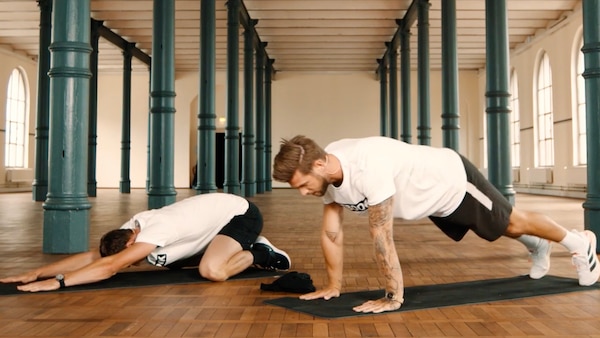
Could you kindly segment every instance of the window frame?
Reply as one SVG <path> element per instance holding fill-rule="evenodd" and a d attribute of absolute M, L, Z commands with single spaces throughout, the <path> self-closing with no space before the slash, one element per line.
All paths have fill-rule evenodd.
<path fill-rule="evenodd" d="M 573 133 L 574 137 L 573 142 L 573 164 L 576 166 L 587 166 L 587 128 L 585 84 L 585 80 L 582 75 L 585 68 L 584 59 L 584 55 L 582 51 L 583 43 L 583 36 L 581 33 L 577 42 L 573 59 L 574 79 L 575 86 L 574 101 L 575 106 L 573 112 Z"/>
<path fill-rule="evenodd" d="M 520 168 L 520 111 L 519 106 L 518 83 L 518 76 L 516 71 L 517 70 L 513 68 L 510 75 L 510 90 L 511 94 L 510 101 L 511 112 L 510 119 L 510 127 L 511 153 L 511 163 L 513 168 Z"/>
<path fill-rule="evenodd" d="M 548 54 L 543 51 L 538 62 L 536 78 L 535 98 L 536 106 L 534 119 L 535 123 L 535 130 L 536 140 L 535 144 L 536 152 L 536 167 L 550 167 L 554 166 L 554 142 L 553 107 L 552 76 L 552 71 Z"/>
<path fill-rule="evenodd" d="M 28 131 L 29 93 L 27 81 L 24 70 L 19 67 L 15 67 L 12 71 L 8 81 L 6 94 L 5 129 L 5 168 L 27 168 L 28 164 L 28 154 L 27 150 L 28 144 Z"/>

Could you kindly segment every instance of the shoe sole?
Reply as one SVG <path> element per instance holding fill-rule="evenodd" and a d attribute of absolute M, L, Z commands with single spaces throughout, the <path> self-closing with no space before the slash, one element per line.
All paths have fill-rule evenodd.
<path fill-rule="evenodd" d="M 530 270 L 530 272 L 529 277 L 532 279 L 540 279 L 544 277 L 548 272 L 550 268 L 550 259 L 552 248 L 552 242 L 545 240 L 545 239 L 543 240 L 547 241 L 548 247 L 545 257 L 547 257 L 548 261 L 548 268 L 542 273 L 544 274 L 532 274 Z"/>
<path fill-rule="evenodd" d="M 600 277 L 600 268 L 599 263 L 596 252 L 597 239 L 594 233 L 588 230 L 585 230 L 584 233 L 589 241 L 590 245 L 586 254 L 587 259 L 590 264 L 590 272 L 594 278 L 589 281 L 585 281 L 583 284 L 580 279 L 579 285 L 583 286 L 590 286 L 596 283 Z"/>
<path fill-rule="evenodd" d="M 285 251 L 279 249 L 272 244 L 266 237 L 262 236 L 258 236 L 256 242 L 255 240 L 255 245 L 256 243 L 265 245 L 271 248 L 275 253 L 280 255 L 284 257 L 287 260 L 288 264 L 287 268 L 275 269 L 278 270 L 288 270 L 291 266 L 291 260 Z"/>

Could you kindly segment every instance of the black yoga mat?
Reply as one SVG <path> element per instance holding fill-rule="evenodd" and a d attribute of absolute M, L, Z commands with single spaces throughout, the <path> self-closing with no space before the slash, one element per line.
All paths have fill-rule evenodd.
<path fill-rule="evenodd" d="M 405 287 L 405 301 L 401 308 L 395 311 L 405 311 L 489 302 L 563 293 L 581 291 L 600 290 L 600 283 L 587 287 L 579 286 L 578 281 L 574 279 L 552 276 L 547 276 L 538 280 L 531 279 L 527 276 L 519 276 L 515 277 L 435 285 Z M 266 300 L 265 303 L 323 318 L 337 318 L 367 315 L 374 315 L 354 312 L 352 308 L 363 303 L 368 300 L 377 299 L 384 296 L 384 290 L 360 291 L 359 292 L 345 293 L 338 297 L 326 301 L 322 299 L 312 300 L 301 300 L 297 297 L 288 297 Z"/>
<path fill-rule="evenodd" d="M 106 280 L 90 284 L 78 285 L 52 291 L 46 291 L 40 293 L 59 292 L 85 291 L 118 288 L 127 288 L 147 286 L 169 285 L 180 284 L 203 283 L 210 281 L 200 276 L 198 271 L 195 267 L 194 269 L 182 269 L 174 270 L 162 269 L 143 271 L 121 272 Z M 248 279 L 279 276 L 282 272 L 259 269 L 254 268 L 250 268 L 230 278 L 230 280 L 241 279 Z M 16 289 L 17 283 L 0 284 L 0 296 L 5 295 L 28 294 Z"/>

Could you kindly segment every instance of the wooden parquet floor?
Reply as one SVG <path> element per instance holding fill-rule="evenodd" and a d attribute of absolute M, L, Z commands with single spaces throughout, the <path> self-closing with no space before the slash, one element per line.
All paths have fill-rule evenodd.
<path fill-rule="evenodd" d="M 0 297 L 0 337 L 455 337 L 459 336 L 496 337 L 600 337 L 600 291 L 595 290 L 524 299 L 350 318 L 326 320 L 264 304 L 263 300 L 288 295 L 259 290 L 260 282 L 271 283 L 272 278 L 189 285 L 175 285 L 50 294 L 26 294 Z M 529 265 L 526 249 L 515 241 L 503 238 L 489 243 L 469 233 L 459 244 L 448 239 L 427 220 L 415 222 L 396 222 L 395 235 L 406 286 L 455 282 L 515 276 L 528 273 Z M 321 213 L 320 198 L 302 197 L 296 190 L 276 189 L 251 198 L 262 210 L 265 221 L 264 233 L 272 243 L 288 252 L 292 259 L 292 269 L 310 274 L 317 288 L 326 282 L 326 274 L 318 239 Z M 0 275 L 7 276 L 59 259 L 63 256 L 41 254 L 43 203 L 31 201 L 31 193 L 0 194 Z M 365 217 L 345 213 L 345 255 L 344 292 L 381 288 L 383 284 L 374 261 Z M 131 194 L 122 194 L 112 189 L 98 189 L 98 197 L 91 198 L 90 246 L 96 246 L 102 233 L 119 226 L 133 214 L 147 207 L 145 190 L 133 190 Z M 569 229 L 583 229 L 582 200 L 526 195 L 517 195 L 517 207 L 546 213 Z M 576 278 L 576 272 L 565 249 L 556 244 L 553 249 L 551 275 Z M 193 195 L 193 190 L 178 190 L 178 200 Z"/>

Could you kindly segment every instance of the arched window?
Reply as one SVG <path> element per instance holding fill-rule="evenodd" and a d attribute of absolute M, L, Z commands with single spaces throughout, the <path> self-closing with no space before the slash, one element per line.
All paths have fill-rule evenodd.
<path fill-rule="evenodd" d="M 576 116 L 574 117 L 575 127 L 574 133 L 575 135 L 575 147 L 574 155 L 575 165 L 587 165 L 587 146 L 586 139 L 587 135 L 586 130 L 586 108 L 585 85 L 584 79 L 582 75 L 584 70 L 584 56 L 581 50 L 583 46 L 583 38 L 581 37 L 578 44 L 576 62 L 576 108 Z"/>
<path fill-rule="evenodd" d="M 516 168 L 520 167 L 520 113 L 519 108 L 518 85 L 518 80 L 516 70 L 513 69 L 511 73 L 510 82 L 510 91 L 511 93 L 510 104 L 512 112 L 511 113 L 511 145 L 512 167 Z"/>
<path fill-rule="evenodd" d="M 6 110 L 6 131 L 5 154 L 5 166 L 8 168 L 23 168 L 27 165 L 26 158 L 27 112 L 27 95 L 25 83 L 25 79 L 21 70 L 15 67 L 12 72 L 8 82 Z"/>
<path fill-rule="evenodd" d="M 554 165 L 553 132 L 553 111 L 552 88 L 552 73 L 549 58 L 545 52 L 540 59 L 537 76 L 536 101 L 537 106 L 536 115 L 536 119 L 537 127 L 536 131 L 537 163 L 538 167 L 549 167 Z"/>

